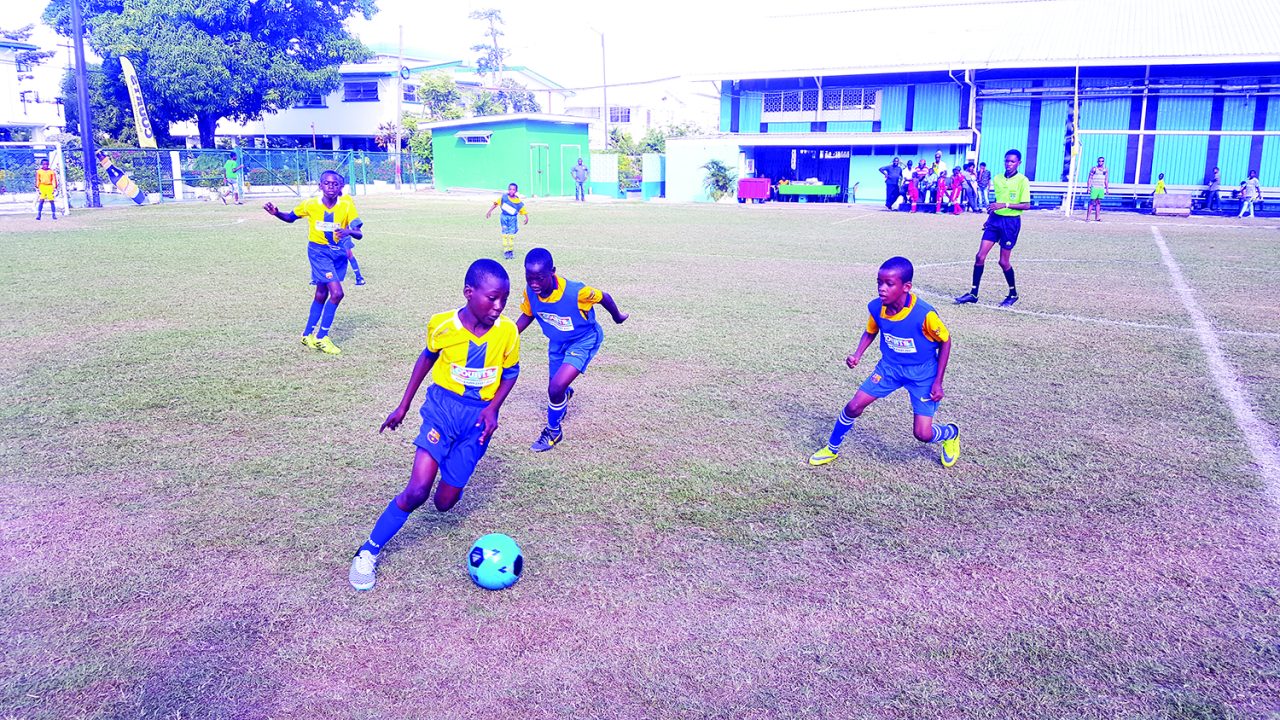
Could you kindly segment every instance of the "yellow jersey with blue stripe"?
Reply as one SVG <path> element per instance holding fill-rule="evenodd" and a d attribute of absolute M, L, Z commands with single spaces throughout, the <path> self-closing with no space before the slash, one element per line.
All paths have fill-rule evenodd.
<path fill-rule="evenodd" d="M 425 351 L 434 359 L 431 374 L 433 384 L 462 398 L 478 402 L 488 402 L 493 398 L 501 381 L 517 377 L 519 372 L 519 333 L 514 322 L 500 316 L 491 328 L 481 336 L 476 336 L 461 323 L 456 310 L 434 314 L 429 320 Z"/>
<path fill-rule="evenodd" d="M 332 208 L 325 206 L 321 197 L 313 197 L 302 201 L 291 210 L 295 216 L 308 219 L 309 227 L 308 238 L 311 243 L 323 245 L 337 245 L 337 240 L 334 236 L 334 231 L 340 228 L 349 229 L 359 229 L 362 225 L 362 221 L 359 217 L 353 200 L 348 196 L 340 194 Z"/>
<path fill-rule="evenodd" d="M 603 301 L 603 292 L 597 289 L 584 284 L 577 292 L 577 307 L 584 319 L 593 306 Z M 542 303 L 553 304 L 560 302 L 564 294 L 567 282 L 565 278 L 557 276 L 557 286 L 546 299 L 539 298 Z M 526 287 L 521 305 L 521 313 L 530 317 L 534 317 L 529 295 Z"/>

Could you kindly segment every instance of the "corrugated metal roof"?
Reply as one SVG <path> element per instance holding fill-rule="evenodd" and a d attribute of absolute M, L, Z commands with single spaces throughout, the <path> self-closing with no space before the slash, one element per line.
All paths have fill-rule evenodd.
<path fill-rule="evenodd" d="M 863 3 L 844 11 L 772 18 L 729 19 L 726 46 L 719 49 L 717 66 L 700 75 L 709 79 L 738 79 L 939 70 L 1165 64 L 1280 62 L 1280 2 L 1269 0 L 1242 5 L 1201 0 L 967 0 L 926 2 L 908 7 Z M 792 46 L 804 49 L 780 56 L 777 49 Z"/>

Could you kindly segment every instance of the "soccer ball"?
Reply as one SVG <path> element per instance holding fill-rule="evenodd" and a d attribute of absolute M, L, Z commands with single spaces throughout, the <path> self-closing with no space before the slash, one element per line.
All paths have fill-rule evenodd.
<path fill-rule="evenodd" d="M 475 584 L 487 590 L 500 590 L 509 587 L 517 582 L 522 574 L 524 561 L 521 549 L 511 537 L 498 533 L 492 533 L 479 538 L 470 549 L 467 562 L 469 575 Z"/>

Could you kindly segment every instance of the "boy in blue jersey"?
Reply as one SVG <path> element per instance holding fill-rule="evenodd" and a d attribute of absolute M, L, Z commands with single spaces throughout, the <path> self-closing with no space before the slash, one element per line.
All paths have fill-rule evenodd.
<path fill-rule="evenodd" d="M 306 346 L 335 356 L 342 351 L 330 339 L 329 334 L 337 308 L 344 296 L 342 282 L 345 278 L 350 255 L 351 239 L 362 239 L 363 224 L 350 197 L 341 194 L 345 181 L 337 172 L 330 170 L 321 174 L 319 186 L 320 196 L 302 200 L 290 213 L 283 213 L 270 201 L 262 206 L 267 213 L 287 223 L 292 223 L 303 217 L 308 218 L 308 256 L 311 267 L 311 283 L 316 289 L 301 343 Z"/>
<path fill-rule="evenodd" d="M 497 199 L 486 214 L 486 219 L 490 218 L 494 210 L 501 207 L 500 225 L 504 252 L 504 259 L 514 259 L 514 239 L 519 230 L 517 216 L 523 216 L 525 226 L 529 221 L 529 216 L 524 202 L 518 195 L 518 186 L 514 183 L 510 183 L 506 194 Z"/>
<path fill-rule="evenodd" d="M 949 332 L 941 322 L 932 306 L 912 294 L 913 266 L 905 257 L 892 257 L 880 267 L 877 280 L 878 298 L 868 304 L 869 318 L 857 348 L 845 361 L 849 368 L 855 368 L 877 335 L 880 335 L 881 358 L 870 377 L 866 379 L 842 411 L 833 428 L 828 444 L 811 456 L 809 462 L 816 466 L 831 462 L 838 457 L 842 442 L 856 420 L 871 403 L 901 388 L 907 389 L 914 414 L 914 436 L 923 443 L 941 443 L 941 464 L 946 467 L 954 465 L 960 453 L 959 427 L 951 422 L 940 427 L 934 425 L 933 418 L 944 395 L 943 382 L 951 348 Z"/>
<path fill-rule="evenodd" d="M 587 367 L 602 345 L 604 333 L 596 319 L 594 305 L 599 304 L 607 310 L 616 324 L 622 324 L 629 316 L 620 311 L 609 294 L 581 283 L 558 277 L 552 256 L 545 248 L 533 248 L 525 257 L 525 277 L 527 285 L 516 326 L 521 334 L 536 318 L 548 340 L 549 370 L 547 425 L 529 449 L 539 453 L 550 450 L 564 438 L 561 423 L 573 392 L 570 385 Z"/>
<path fill-rule="evenodd" d="M 356 552 L 349 573 L 350 584 L 359 591 L 374 587 L 376 567 L 382 548 L 402 528 L 410 513 L 426 502 L 438 471 L 441 481 L 434 496 L 434 505 L 441 513 L 455 506 L 497 428 L 499 411 L 519 375 L 519 334 L 514 323 L 501 316 L 508 299 L 510 287 L 507 271 L 495 260 L 483 259 L 473 262 L 465 275 L 462 308 L 434 314 L 429 320 L 425 345 L 415 364 L 399 405 L 387 417 L 379 431 L 398 428 L 408 412 L 421 384 L 430 373 L 432 381 L 420 411 L 423 423 L 414 443 L 417 447 L 409 483 L 383 510 L 367 540 Z"/>

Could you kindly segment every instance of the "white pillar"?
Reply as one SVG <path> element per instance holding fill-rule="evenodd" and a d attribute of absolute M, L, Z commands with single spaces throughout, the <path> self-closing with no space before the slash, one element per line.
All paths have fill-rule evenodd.
<path fill-rule="evenodd" d="M 179 151 L 170 151 L 172 174 L 174 182 L 174 197 L 175 201 L 181 201 L 183 198 L 185 186 L 183 179 L 180 155 Z"/>

